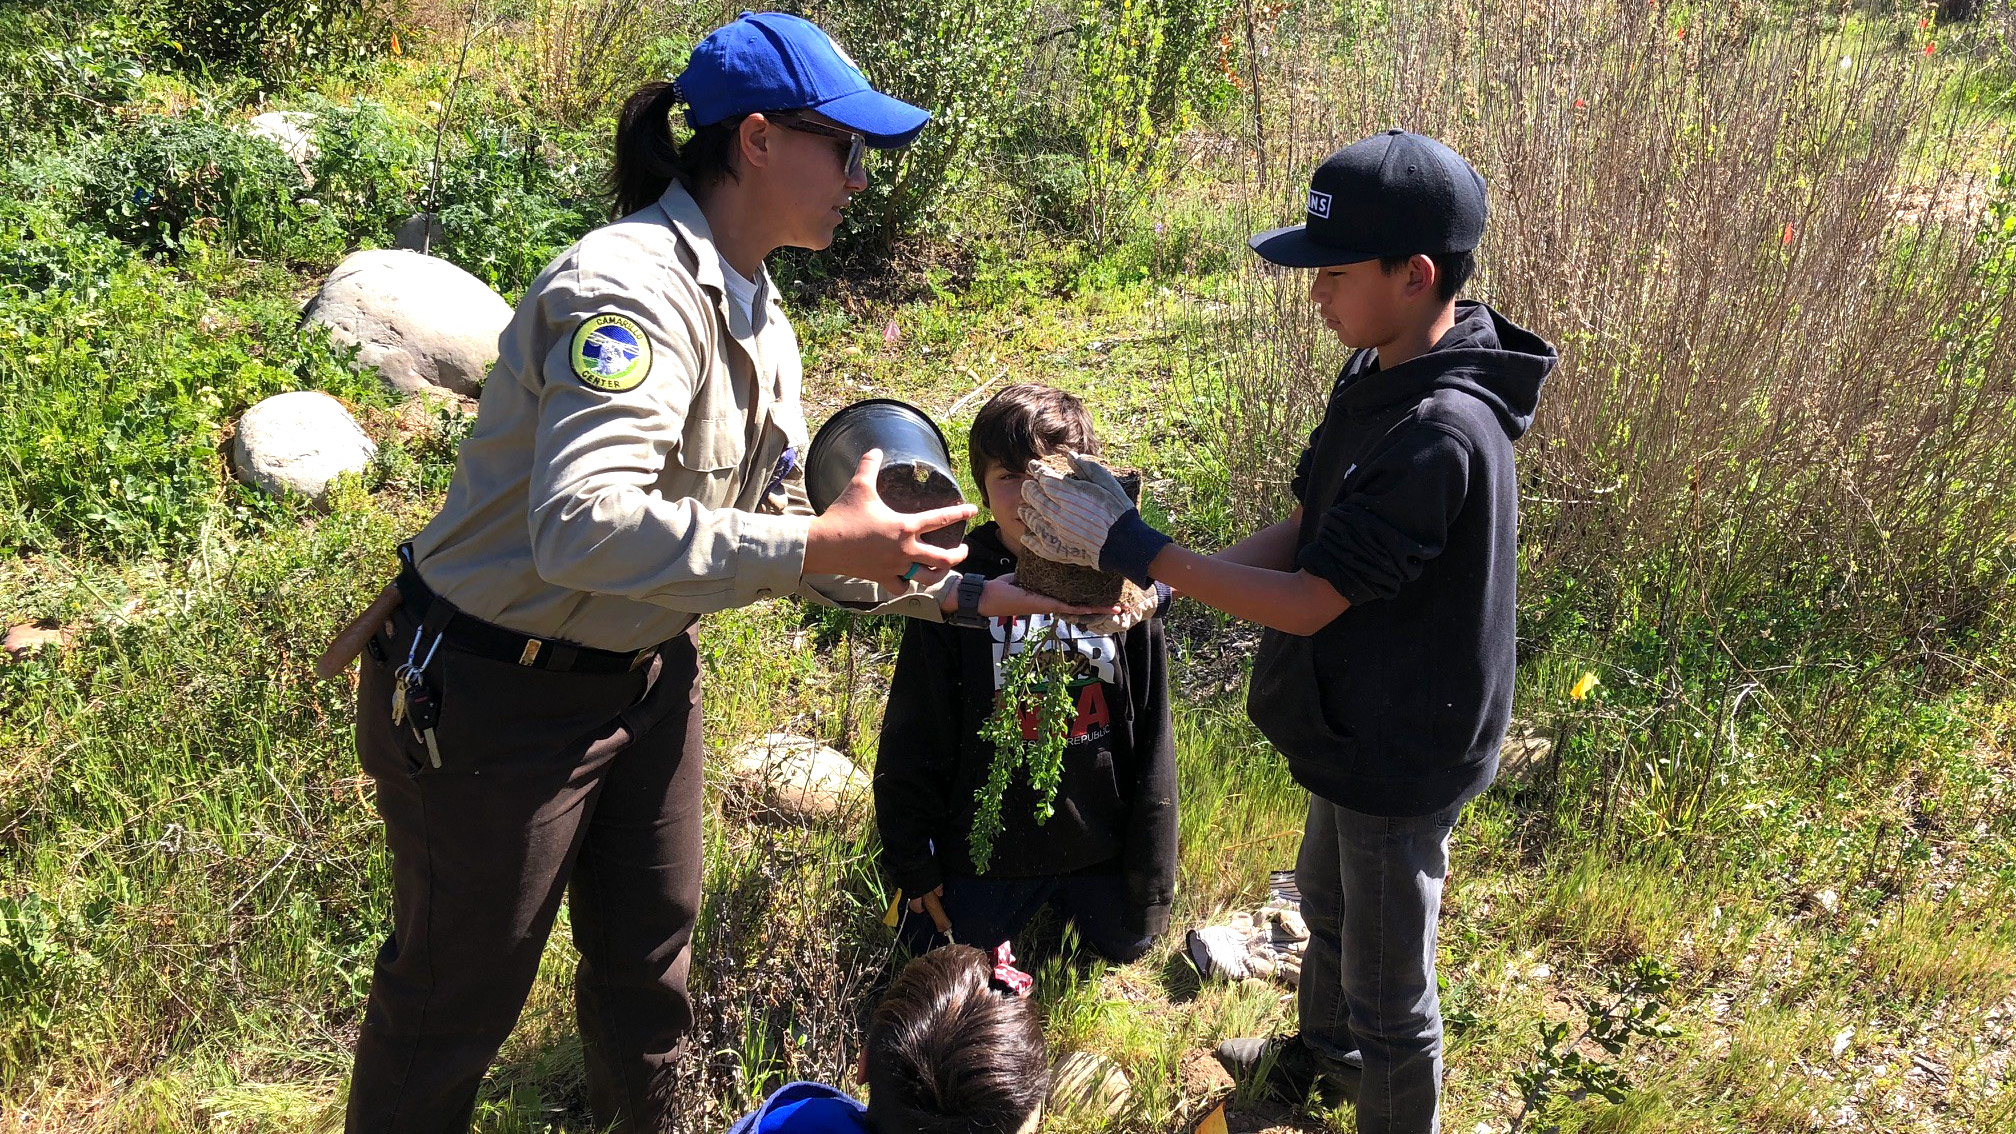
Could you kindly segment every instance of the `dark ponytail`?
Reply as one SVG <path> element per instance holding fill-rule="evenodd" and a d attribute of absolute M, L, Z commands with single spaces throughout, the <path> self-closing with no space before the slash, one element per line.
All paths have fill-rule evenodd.
<path fill-rule="evenodd" d="M 626 216 L 654 204 L 676 178 L 696 194 L 724 179 L 736 179 L 730 157 L 743 114 L 698 129 L 680 145 L 673 142 L 672 112 L 684 101 L 675 82 L 658 81 L 645 84 L 627 99 L 620 114 L 616 134 L 610 191 L 614 217 Z"/>

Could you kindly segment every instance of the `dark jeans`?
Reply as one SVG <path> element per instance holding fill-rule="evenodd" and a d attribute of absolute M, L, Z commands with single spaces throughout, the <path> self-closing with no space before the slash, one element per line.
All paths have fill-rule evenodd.
<path fill-rule="evenodd" d="M 658 1086 L 692 1025 L 687 985 L 691 937 L 701 891 L 703 754 L 697 654 L 690 631 L 634 674 L 574 674 L 523 668 L 442 647 L 428 671 L 440 698 L 438 769 L 411 729 L 390 724 L 392 670 L 404 659 L 412 622 L 401 616 L 394 642 L 375 641 L 391 662 L 363 658 L 356 737 L 364 769 L 374 780 L 392 861 L 394 925 L 379 953 L 357 1049 L 347 1117 L 351 1134 L 466 1132 L 482 1077 L 523 1009 L 564 888 L 580 957 L 576 1001 L 596 1122 L 634 1131 L 660 1129 L 671 1108 Z"/>
<path fill-rule="evenodd" d="M 1385 818 L 1354 812 L 1312 795 L 1295 875 L 1310 936 L 1297 997 L 1301 1034 L 1323 1065 L 1357 1049 L 1364 1060 L 1356 1107 L 1359 1134 L 1433 1134 L 1438 1130 L 1443 1044 L 1435 971 L 1436 930 L 1451 833 L 1462 806 L 1414 818 Z"/>
<path fill-rule="evenodd" d="M 1148 951 L 1156 938 L 1131 932 L 1123 926 L 1123 913 L 1128 901 L 1125 882 L 1121 875 L 1108 873 L 1014 879 L 947 878 L 941 900 L 952 926 L 953 939 L 988 951 L 1013 937 L 1047 904 L 1073 923 L 1082 942 L 1106 958 L 1122 964 L 1136 960 Z M 927 915 L 906 913 L 901 936 L 911 951 L 920 953 L 942 942 Z"/>

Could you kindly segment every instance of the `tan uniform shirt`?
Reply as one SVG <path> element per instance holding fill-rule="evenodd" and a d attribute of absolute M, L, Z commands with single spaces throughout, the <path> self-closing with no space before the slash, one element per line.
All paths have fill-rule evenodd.
<path fill-rule="evenodd" d="M 793 593 L 820 602 L 940 621 L 940 595 L 956 584 L 956 572 L 932 587 L 895 593 L 860 580 L 802 574 L 810 515 L 802 467 L 809 440 L 800 404 L 801 364 L 796 337 L 770 287 L 755 328 L 726 294 L 720 261 L 703 213 L 676 181 L 656 205 L 591 232 L 548 267 L 521 302 L 505 332 L 443 509 L 413 540 L 416 564 L 429 586 L 471 615 L 521 633 L 622 652 L 658 644 L 683 631 L 698 614 Z M 632 356 L 649 367 L 604 378 L 578 369 L 584 324 L 613 314 L 644 334 L 649 350 L 604 355 L 618 362 Z"/>

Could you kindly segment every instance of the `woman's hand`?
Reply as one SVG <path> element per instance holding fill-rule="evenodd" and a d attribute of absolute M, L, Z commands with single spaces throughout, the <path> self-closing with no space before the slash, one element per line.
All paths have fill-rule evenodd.
<path fill-rule="evenodd" d="M 948 550 L 922 541 L 921 536 L 953 523 L 970 519 L 978 509 L 968 503 L 921 513 L 898 513 L 880 499 L 875 483 L 884 458 L 881 449 L 871 449 L 863 457 L 849 485 L 825 512 L 812 519 L 807 539 L 804 574 L 831 574 L 867 579 L 897 591 L 907 591 L 912 583 L 931 584 L 964 560 L 968 550 L 962 545 Z"/>

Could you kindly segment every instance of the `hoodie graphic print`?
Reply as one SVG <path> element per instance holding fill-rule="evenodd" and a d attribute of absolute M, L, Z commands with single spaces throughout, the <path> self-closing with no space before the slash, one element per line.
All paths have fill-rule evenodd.
<path fill-rule="evenodd" d="M 1036 649 L 1048 652 L 1068 652 L 1075 655 L 1071 683 L 1076 712 L 1065 737 L 1068 746 L 1104 740 L 1111 732 L 1113 716 L 1110 707 L 1117 688 L 1122 639 L 1117 635 L 1095 635 L 1052 615 L 1037 615 L 991 619 L 988 631 L 992 643 L 993 687 L 998 705 L 1008 659 L 1026 653 L 1030 639 L 1049 632 Z M 1038 714 L 1032 707 L 1021 714 L 1024 739 L 1036 740 L 1039 726 Z"/>
<path fill-rule="evenodd" d="M 1249 716 L 1286 758 L 1297 781 L 1313 793 L 1345 808 L 1386 817 L 1424 815 L 1456 805 L 1488 787 L 1509 720 L 1514 670 L 1518 493 L 1511 444 L 1529 429 L 1543 384 L 1558 359 L 1554 347 L 1481 303 L 1458 302 L 1456 324 L 1425 354 L 1383 370 L 1374 351 L 1359 351 L 1347 362 L 1299 464 L 1292 488 L 1303 507 L 1295 563 L 1331 583 L 1352 606 L 1313 636 L 1267 632 L 1256 657 L 1248 698 Z"/>

